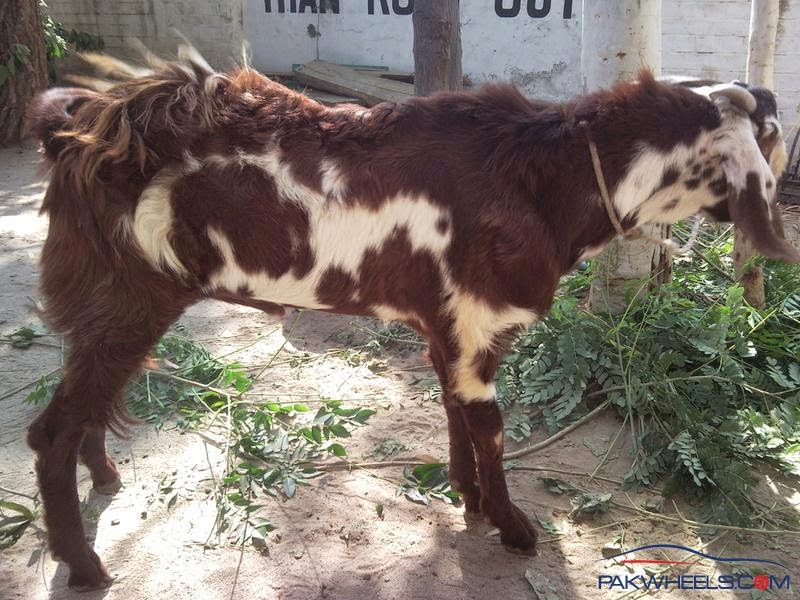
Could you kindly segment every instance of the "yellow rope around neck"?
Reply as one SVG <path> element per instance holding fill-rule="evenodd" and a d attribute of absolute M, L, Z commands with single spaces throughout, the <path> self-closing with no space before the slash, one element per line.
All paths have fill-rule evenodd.
<path fill-rule="evenodd" d="M 613 227 L 617 234 L 626 239 L 643 239 L 661 246 L 672 254 L 685 254 L 691 250 L 697 237 L 703 218 L 698 216 L 694 218 L 691 234 L 686 244 L 682 246 L 673 240 L 656 237 L 645 233 L 638 228 L 627 231 L 623 228 L 609 194 L 596 145 L 592 139 L 587 137 L 588 143 L 595 175 L 605 209 Z"/>

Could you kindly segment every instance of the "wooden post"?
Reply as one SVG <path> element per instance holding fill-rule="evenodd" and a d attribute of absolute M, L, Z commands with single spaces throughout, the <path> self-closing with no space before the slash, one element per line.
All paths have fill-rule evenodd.
<path fill-rule="evenodd" d="M 747 83 L 772 89 L 774 82 L 774 59 L 777 30 L 780 12 L 779 0 L 752 0 L 746 79 Z M 759 265 L 747 265 L 757 253 L 744 232 L 736 228 L 734 234 L 734 266 L 736 279 L 740 282 L 744 290 L 744 297 L 752 306 L 762 308 L 765 304 L 763 268 Z"/>
<path fill-rule="evenodd" d="M 463 89 L 459 9 L 459 0 L 415 0 L 414 5 L 413 19 L 414 36 L 415 94 L 420 95 L 429 95 L 437 91 L 446 90 L 455 91 Z"/>
<path fill-rule="evenodd" d="M 635 79 L 642 68 L 649 68 L 655 75 L 659 74 L 661 66 L 661 0 L 595 0 L 583 2 L 581 64 L 585 92 L 608 87 L 619 81 Z M 648 290 L 650 282 L 656 284 L 671 280 L 671 257 L 659 246 L 644 240 L 624 241 L 615 240 L 595 261 L 594 277 L 590 289 L 589 302 L 591 309 L 600 312 L 621 313 L 637 295 Z M 646 225 L 643 229 L 653 236 L 667 237 L 670 230 L 668 226 Z"/>

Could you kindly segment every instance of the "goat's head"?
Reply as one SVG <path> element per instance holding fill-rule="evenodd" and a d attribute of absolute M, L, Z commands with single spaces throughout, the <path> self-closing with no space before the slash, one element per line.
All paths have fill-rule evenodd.
<path fill-rule="evenodd" d="M 788 160 L 786 148 L 777 114 L 777 106 L 774 95 L 767 89 L 760 87 L 751 87 L 738 81 L 709 88 L 699 88 L 700 93 L 707 92 L 709 98 L 719 109 L 722 119 L 718 134 L 712 137 L 713 147 L 712 152 L 720 156 L 722 170 L 726 178 L 726 197 L 709 206 L 704 207 L 704 212 L 717 220 L 732 221 L 750 238 L 756 249 L 767 257 L 800 263 L 800 252 L 785 240 L 780 210 L 776 205 L 778 180 L 785 170 Z"/>
<path fill-rule="evenodd" d="M 682 84 L 705 98 L 698 98 L 685 90 L 680 95 L 684 101 L 693 105 L 692 98 L 713 104 L 715 117 L 708 120 L 703 129 L 689 144 L 679 143 L 668 151 L 655 151 L 647 147 L 643 148 L 629 174 L 617 189 L 615 204 L 629 226 L 649 222 L 671 223 L 696 213 L 705 214 L 719 221 L 731 221 L 748 236 L 757 250 L 767 257 L 800 264 L 800 252 L 784 239 L 780 209 L 776 206 L 777 183 L 788 162 L 774 95 L 767 89 L 734 82 L 729 84 L 695 86 Z M 641 201 L 641 193 L 649 180 L 654 190 L 645 201 Z M 672 127 L 682 127 L 679 122 Z"/>

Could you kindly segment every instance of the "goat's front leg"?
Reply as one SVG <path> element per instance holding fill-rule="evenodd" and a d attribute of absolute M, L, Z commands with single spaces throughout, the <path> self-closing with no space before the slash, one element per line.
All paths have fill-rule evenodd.
<path fill-rule="evenodd" d="M 509 497 L 503 466 L 504 441 L 502 416 L 496 401 L 493 379 L 498 357 L 493 355 L 461 362 L 462 368 L 454 374 L 460 379 L 455 387 L 463 417 L 477 456 L 480 493 L 480 509 L 489 521 L 500 530 L 501 542 L 512 552 L 535 556 L 537 535 L 533 525 L 523 512 L 512 503 Z"/>

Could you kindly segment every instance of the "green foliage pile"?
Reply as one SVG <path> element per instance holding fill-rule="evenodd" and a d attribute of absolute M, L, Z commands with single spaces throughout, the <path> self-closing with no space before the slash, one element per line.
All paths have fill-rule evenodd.
<path fill-rule="evenodd" d="M 524 335 L 515 353 L 509 356 L 501 369 L 499 385 L 503 402 L 513 406 L 508 435 L 517 440 L 526 438 L 539 421 L 550 431 L 559 430 L 603 401 L 615 406 L 632 432 L 634 457 L 625 481 L 632 486 L 649 486 L 665 478 L 665 495 L 684 490 L 697 500 L 702 517 L 730 524 L 746 524 L 755 512 L 750 495 L 756 480 L 754 473 L 768 463 L 787 474 L 800 475 L 800 269 L 770 262 L 766 268 L 768 306 L 758 311 L 744 302 L 742 289 L 721 276 L 708 262 L 725 270 L 731 240 L 725 238 L 706 254 L 707 262 L 683 258 L 676 261 L 673 281 L 617 317 L 590 313 L 581 306 L 591 278 L 582 272 L 567 280 L 549 315 Z"/>

